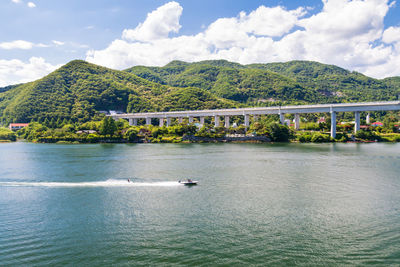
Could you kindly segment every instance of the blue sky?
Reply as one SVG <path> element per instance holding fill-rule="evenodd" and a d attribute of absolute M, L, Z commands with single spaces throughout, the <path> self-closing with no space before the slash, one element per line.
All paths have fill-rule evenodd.
<path fill-rule="evenodd" d="M 259 62 L 286 61 L 296 59 L 313 60 L 336 65 L 380 78 L 387 76 L 400 75 L 395 66 L 400 60 L 400 2 L 380 0 L 350 1 L 345 0 L 305 1 L 209 0 L 195 1 L 191 0 L 171 1 L 149 0 L 68 0 L 0 0 L 0 86 L 37 79 L 73 59 L 82 59 L 111 68 L 122 69 L 135 65 L 163 65 L 174 59 L 192 61 L 223 58 L 245 64 Z"/>

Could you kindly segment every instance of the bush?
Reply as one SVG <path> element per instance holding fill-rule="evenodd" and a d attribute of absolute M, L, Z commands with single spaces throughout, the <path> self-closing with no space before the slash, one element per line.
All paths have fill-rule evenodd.
<path fill-rule="evenodd" d="M 359 130 L 355 135 L 356 138 L 364 140 L 372 141 L 377 140 L 381 140 L 380 136 L 371 131 Z"/>
<path fill-rule="evenodd" d="M 326 134 L 323 134 L 319 132 L 306 132 L 298 136 L 298 141 L 303 143 L 308 142 L 320 143 L 325 142 L 331 142 L 332 140 L 330 136 Z"/>
<path fill-rule="evenodd" d="M 12 131 L 6 128 L 0 127 L 0 140 L 16 141 L 16 134 Z"/>
<path fill-rule="evenodd" d="M 349 141 L 348 135 L 344 133 L 337 133 L 335 139 L 337 141 L 341 142 L 345 142 Z"/>
<path fill-rule="evenodd" d="M 302 143 L 311 142 L 312 135 L 309 133 L 305 133 L 303 134 L 298 137 L 298 141 Z"/>
<path fill-rule="evenodd" d="M 279 142 L 285 142 L 289 141 L 290 134 L 289 127 L 285 125 L 282 125 L 278 123 L 272 123 L 268 125 L 267 125 L 266 129 L 268 132 L 268 134 L 272 141 Z"/>
<path fill-rule="evenodd" d="M 125 139 L 130 142 L 133 142 L 137 140 L 138 138 L 138 130 L 133 128 L 131 128 L 127 130 L 124 135 L 124 139 Z"/>
<path fill-rule="evenodd" d="M 331 140 L 330 136 L 328 135 L 317 132 L 313 133 L 311 141 L 311 142 L 318 143 L 326 142 L 330 142 Z"/>

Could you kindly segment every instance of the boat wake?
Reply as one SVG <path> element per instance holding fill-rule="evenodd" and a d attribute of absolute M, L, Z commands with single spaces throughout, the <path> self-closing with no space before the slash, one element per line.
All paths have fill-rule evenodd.
<path fill-rule="evenodd" d="M 0 182 L 0 187 L 162 187 L 181 186 L 180 182 L 174 181 L 150 182 L 138 182 L 123 180 L 110 179 L 105 181 L 87 182 Z"/>

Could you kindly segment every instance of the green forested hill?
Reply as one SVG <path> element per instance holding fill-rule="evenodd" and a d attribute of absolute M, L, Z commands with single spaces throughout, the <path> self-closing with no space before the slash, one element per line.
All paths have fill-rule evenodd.
<path fill-rule="evenodd" d="M 21 84 L 16 84 L 18 85 L 11 85 L 4 87 L 0 87 L 0 93 L 5 92 L 20 85 Z"/>
<path fill-rule="evenodd" d="M 148 80 L 179 87 L 198 87 L 209 91 L 217 96 L 243 103 L 250 103 L 260 101 L 265 103 L 277 100 L 285 101 L 308 102 L 316 101 L 317 95 L 314 91 L 304 87 L 293 79 L 267 70 L 247 68 L 237 63 L 232 63 L 220 60 L 218 61 L 205 61 L 191 64 L 175 61 L 162 68 L 137 66 L 127 70 L 127 72 L 133 73 Z"/>
<path fill-rule="evenodd" d="M 82 61 L 72 61 L 54 72 L 39 80 L 14 87 L 0 94 L 0 116 L 7 121 L 28 122 L 32 119 L 43 118 L 70 118 L 75 121 L 85 121 L 92 118 L 102 110 L 120 110 L 126 112 L 197 109 L 234 107 L 238 104 L 231 101 L 219 98 L 202 89 L 190 87 L 180 88 L 154 83 L 130 73 L 108 69 Z"/>
<path fill-rule="evenodd" d="M 15 121 L 24 122 L 39 118 L 70 119 L 77 121 L 86 121 L 96 116 L 100 110 L 118 110 L 126 112 L 208 109 L 259 105 L 264 106 L 290 104 L 395 100 L 400 93 L 400 77 L 394 77 L 381 80 L 371 78 L 356 72 L 350 72 L 337 66 L 305 61 L 294 61 L 283 63 L 276 63 L 243 65 L 223 60 L 211 60 L 192 63 L 173 61 L 163 67 L 152 67 L 136 66 L 125 71 L 117 71 L 78 60 L 75 60 L 39 80 L 24 84 L 0 88 L 0 120 L 7 122 Z"/>
<path fill-rule="evenodd" d="M 270 70 L 285 76 L 293 78 L 297 82 L 308 88 L 313 88 L 321 94 L 325 95 L 329 102 L 344 101 L 353 102 L 362 101 L 395 100 L 397 96 L 397 92 L 400 92 L 400 86 L 391 86 L 387 79 L 381 80 L 371 78 L 357 72 L 352 72 L 336 66 L 323 64 L 317 62 L 305 61 L 290 61 L 292 62 L 280 63 L 258 64 L 248 65 L 248 67 Z"/>
<path fill-rule="evenodd" d="M 174 61 L 163 67 L 148 67 L 138 66 L 125 70 L 147 79 L 165 84 L 180 86 L 196 86 L 210 91 L 219 96 L 249 104 L 253 104 L 258 102 L 269 103 L 274 100 L 288 103 L 301 102 L 317 103 L 369 101 L 382 100 L 395 100 L 400 90 L 400 78 L 396 77 L 380 80 L 371 78 L 356 72 L 352 72 L 336 66 L 307 61 L 294 61 L 283 63 L 275 63 L 242 65 L 222 60 L 213 60 L 193 63 Z"/>

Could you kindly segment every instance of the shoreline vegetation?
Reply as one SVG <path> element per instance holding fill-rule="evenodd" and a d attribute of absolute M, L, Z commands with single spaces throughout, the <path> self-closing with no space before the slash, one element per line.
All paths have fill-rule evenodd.
<path fill-rule="evenodd" d="M 168 127 L 164 126 L 160 127 L 152 125 L 132 126 L 125 120 L 116 121 L 110 117 L 105 117 L 100 121 L 90 121 L 83 123 L 75 123 L 65 120 L 59 121 L 44 119 L 43 121 L 31 122 L 29 126 L 15 132 L 0 126 L 0 142 L 13 142 L 19 140 L 24 140 L 37 143 L 188 143 L 233 142 L 250 142 L 254 143 L 279 142 L 319 143 L 334 142 L 400 142 L 400 131 L 396 123 L 389 121 L 382 126 L 376 127 L 369 126 L 353 134 L 354 125 L 348 123 L 337 125 L 337 133 L 336 138 L 332 138 L 329 133 L 330 125 L 324 122 L 320 123 L 310 122 L 300 124 L 300 130 L 295 131 L 292 127 L 279 124 L 274 116 L 269 116 L 252 122 L 247 131 L 240 121 L 234 123 L 234 127 L 227 128 L 223 127 L 216 127 L 211 123 L 206 123 L 202 126 L 197 124 L 189 124 L 185 121 Z"/>

